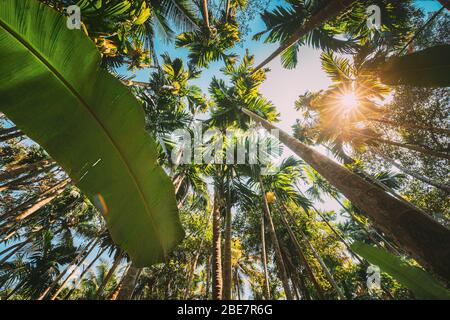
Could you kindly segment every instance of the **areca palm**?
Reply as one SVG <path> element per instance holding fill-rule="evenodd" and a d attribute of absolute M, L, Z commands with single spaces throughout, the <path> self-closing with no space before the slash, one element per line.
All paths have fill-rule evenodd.
<path fill-rule="evenodd" d="M 271 12 L 267 11 L 261 16 L 266 26 L 265 30 L 255 35 L 254 39 L 259 40 L 263 35 L 267 35 L 265 42 L 275 43 L 274 42 L 286 43 L 298 29 L 300 25 L 304 24 L 327 6 L 327 1 L 287 1 L 288 6 L 278 6 Z M 281 57 L 283 66 L 290 69 L 295 68 L 298 62 L 298 51 L 302 45 L 307 45 L 326 50 L 350 53 L 355 46 L 355 41 L 351 40 L 342 40 L 336 36 L 341 32 L 327 24 L 323 24 L 307 32 L 297 40 L 283 52 Z"/>
<path fill-rule="evenodd" d="M 227 1 L 223 9 L 223 13 L 218 17 L 211 16 L 208 6 L 208 0 L 202 0 L 199 10 L 201 13 L 203 22 L 198 29 L 180 34 L 177 38 L 176 43 L 178 47 L 184 48 L 188 48 L 190 52 L 189 57 L 191 65 L 202 67 L 208 67 L 210 63 L 221 59 L 226 62 L 235 59 L 235 55 L 228 52 L 236 43 L 240 41 L 238 25 L 234 16 L 234 12 L 239 8 L 245 7 L 246 1 L 240 0 L 239 1 L 233 0 Z"/>

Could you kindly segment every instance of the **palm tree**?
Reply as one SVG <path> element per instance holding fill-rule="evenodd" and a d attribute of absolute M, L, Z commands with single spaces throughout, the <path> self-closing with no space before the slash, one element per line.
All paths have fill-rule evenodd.
<path fill-rule="evenodd" d="M 270 33 L 266 41 L 273 42 L 280 41 L 282 45 L 253 70 L 256 71 L 261 69 L 276 57 L 283 53 L 283 64 L 287 67 L 295 68 L 297 61 L 297 52 L 300 46 L 305 42 L 321 48 L 326 47 L 343 50 L 347 50 L 352 47 L 351 42 L 337 40 L 334 37 L 335 33 L 321 26 L 328 20 L 335 17 L 357 1 L 354 0 L 347 0 L 343 1 L 312 1 L 308 2 L 304 1 L 288 1 L 293 10 L 287 10 L 283 7 L 279 7 L 272 13 L 267 12 L 263 15 L 263 19 L 267 26 L 267 30 L 255 36 L 258 40 L 264 33 Z"/>
<path fill-rule="evenodd" d="M 189 58 L 192 65 L 200 67 L 208 67 L 210 62 L 220 60 L 229 61 L 234 59 L 236 55 L 227 53 L 230 48 L 234 47 L 235 43 L 240 41 L 238 25 L 234 18 L 230 15 L 231 9 L 235 10 L 237 7 L 244 8 L 246 1 L 237 1 L 235 0 L 227 2 L 226 6 L 223 11 L 223 17 L 211 17 L 208 8 L 208 0 L 202 0 L 200 9 L 202 17 L 202 26 L 195 30 L 183 33 L 178 36 L 176 41 L 177 47 L 186 48 L 190 50 Z"/>

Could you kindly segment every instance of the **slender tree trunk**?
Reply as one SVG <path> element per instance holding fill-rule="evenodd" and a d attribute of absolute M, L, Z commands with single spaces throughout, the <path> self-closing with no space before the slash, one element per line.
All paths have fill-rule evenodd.
<path fill-rule="evenodd" d="M 24 241 L 7 255 L 1 260 L 0 261 L 0 266 L 1 266 L 6 262 L 17 252 L 22 249 L 25 245 L 31 241 L 31 239 Z"/>
<path fill-rule="evenodd" d="M 32 171 L 32 172 L 24 176 L 18 178 L 2 185 L 0 185 L 0 192 L 14 188 L 16 188 L 25 184 L 30 184 L 40 180 L 28 181 L 32 178 L 36 177 L 45 172 L 47 172 L 51 170 L 56 167 L 57 167 L 57 164 L 53 164 L 46 167 Z"/>
<path fill-rule="evenodd" d="M 450 155 L 448 154 L 433 150 L 429 149 L 427 149 L 413 145 L 406 144 L 392 141 L 390 140 L 379 138 L 374 138 L 372 139 L 378 142 L 395 146 L 419 152 L 423 154 L 448 159 L 450 160 Z"/>
<path fill-rule="evenodd" d="M 143 269 L 136 267 L 132 262 L 131 264 L 123 278 L 123 283 L 120 291 L 117 297 L 117 300 L 131 300 L 137 281 L 142 270 Z"/>
<path fill-rule="evenodd" d="M 231 4 L 231 0 L 227 0 L 226 8 L 225 13 L 225 21 L 227 22 L 230 15 Z"/>
<path fill-rule="evenodd" d="M 26 281 L 24 280 L 22 281 L 18 284 L 17 285 L 5 298 L 4 300 L 8 300 L 10 298 L 19 290 L 25 285 Z"/>
<path fill-rule="evenodd" d="M 26 164 L 17 166 L 0 174 L 0 182 L 8 180 L 15 179 L 25 172 L 33 171 L 42 167 L 45 167 L 49 165 L 54 164 L 48 160 L 41 160 L 31 164 Z"/>
<path fill-rule="evenodd" d="M 366 120 L 370 121 L 382 123 L 387 124 L 393 127 L 400 127 L 408 129 L 410 128 L 412 129 L 423 130 L 432 132 L 436 133 L 440 133 L 446 135 L 450 135 L 450 130 L 443 128 L 434 127 L 428 126 L 423 126 L 415 124 L 402 123 L 398 123 L 385 119 L 369 118 Z"/>
<path fill-rule="evenodd" d="M 324 293 L 322 288 L 319 284 L 315 276 L 303 250 L 301 247 L 299 242 L 297 238 L 293 232 L 284 215 L 282 213 L 281 215 L 282 221 L 285 226 L 286 227 L 291 238 L 296 248 L 298 253 L 302 260 L 305 267 L 305 269 L 312 283 L 316 290 L 318 296 L 321 300 L 325 299 L 324 297 Z"/>
<path fill-rule="evenodd" d="M 255 68 L 255 72 L 261 69 L 270 62 L 276 57 L 287 49 L 311 31 L 319 27 L 327 21 L 333 18 L 352 5 L 352 4 L 358 0 L 341 0 L 337 1 L 329 1 L 329 4 L 325 8 L 321 10 L 302 25 L 301 25 L 297 31 L 295 31 L 289 39 L 281 44 L 279 48 L 275 50 L 272 54 L 259 65 Z"/>
<path fill-rule="evenodd" d="M 16 138 L 23 136 L 25 135 L 19 130 L 19 131 L 14 132 L 4 135 L 0 136 L 0 143 L 1 143 L 8 140 Z"/>
<path fill-rule="evenodd" d="M 123 279 L 121 279 L 113 292 L 110 297 L 109 300 L 117 300 L 123 284 L 124 277 L 121 278 Z M 126 274 L 128 270 L 129 266 L 128 266 L 124 272 Z"/>
<path fill-rule="evenodd" d="M 265 234 L 265 233 L 264 212 L 261 217 L 261 232 L 260 230 L 261 236 L 261 253 L 264 272 L 264 295 L 267 301 L 271 299 L 270 290 L 269 279 L 267 261 Z"/>
<path fill-rule="evenodd" d="M 209 14 L 208 5 L 208 1 L 206 0 L 202 0 L 202 9 L 204 20 L 205 20 L 205 24 L 208 29 L 210 29 Z"/>
<path fill-rule="evenodd" d="M 94 264 L 106 250 L 106 248 L 102 248 L 104 249 L 100 249 L 96 256 L 92 260 L 89 264 L 82 272 L 71 290 L 66 294 L 62 300 L 67 300 L 78 287 L 82 280 L 85 274 L 91 269 Z"/>
<path fill-rule="evenodd" d="M 380 143 L 398 147 L 414 151 L 421 153 L 425 155 L 438 157 L 450 160 L 450 154 L 444 153 L 430 149 L 414 145 L 397 142 L 386 139 L 376 137 L 352 131 L 356 135 L 361 136 L 366 138 Z"/>
<path fill-rule="evenodd" d="M 207 262 L 206 269 L 206 277 L 205 290 L 205 294 L 204 299 L 207 300 L 209 299 L 209 295 L 211 283 L 212 261 L 212 256 L 210 256 Z"/>
<path fill-rule="evenodd" d="M 351 210 L 344 205 L 337 197 L 333 196 L 333 198 L 350 216 L 361 228 L 371 241 L 377 246 L 382 249 L 386 249 L 381 245 L 380 246 L 380 242 L 372 236 L 369 229 L 356 217 Z M 396 255 L 400 255 L 400 252 L 386 239 L 379 233 L 375 230 L 374 231 L 378 237 L 382 240 L 389 249 L 393 253 Z"/>
<path fill-rule="evenodd" d="M 241 300 L 241 291 L 240 287 L 239 280 L 238 268 L 235 268 L 234 275 L 235 280 L 236 292 L 237 300 Z"/>
<path fill-rule="evenodd" d="M 206 235 L 210 222 L 212 218 L 214 207 L 209 217 L 208 222 L 203 234 L 202 239 L 200 243 L 199 248 L 194 259 L 189 271 L 188 276 L 188 282 L 186 287 L 185 290 L 183 298 L 185 300 L 189 297 L 190 291 L 190 290 L 194 276 L 195 269 L 196 269 L 199 257 L 203 248 L 204 243 L 205 241 Z"/>
<path fill-rule="evenodd" d="M 213 236 L 212 259 L 212 273 L 213 295 L 213 300 L 222 300 L 222 273 L 221 250 L 221 222 L 220 209 L 221 197 L 216 187 L 214 198 L 213 228 Z"/>
<path fill-rule="evenodd" d="M 448 195 L 450 192 L 450 186 L 445 184 L 439 183 L 412 171 L 402 166 L 393 160 L 383 154 L 378 150 L 374 152 L 387 162 L 401 171 L 425 183 L 435 187 L 447 193 Z"/>
<path fill-rule="evenodd" d="M 122 260 L 123 255 L 122 251 L 120 251 L 114 261 L 109 271 L 103 280 L 100 286 L 97 291 L 96 295 L 96 299 L 98 300 L 102 299 L 103 293 L 110 279 L 113 275 L 119 265 L 121 260 Z"/>
<path fill-rule="evenodd" d="M 59 287 L 57 291 L 51 296 L 50 300 L 55 300 L 59 294 L 65 286 L 73 277 L 76 274 L 77 270 L 84 262 L 88 257 L 90 253 L 94 250 L 96 246 L 99 241 L 97 239 L 96 243 L 94 243 L 85 255 L 78 263 L 71 273 L 70 273 Z"/>
<path fill-rule="evenodd" d="M 319 254 L 315 249 L 306 236 L 299 228 L 298 230 L 302 238 L 307 245 L 310 249 L 314 256 L 321 266 L 325 274 L 327 279 L 330 283 L 338 295 L 339 298 L 345 300 L 346 298 L 343 292 L 335 280 L 328 268 Z"/>
<path fill-rule="evenodd" d="M 67 179 L 57 183 L 53 186 L 42 192 L 37 196 L 31 199 L 24 202 L 16 207 L 5 213 L 0 217 L 3 219 L 8 218 L 12 216 L 15 216 L 14 220 L 17 222 L 23 220 L 23 219 L 41 208 L 62 192 L 69 182 L 69 180 Z"/>
<path fill-rule="evenodd" d="M 223 287 L 222 300 L 231 300 L 232 282 L 232 277 L 231 254 L 231 224 L 232 220 L 231 207 L 231 200 L 230 189 L 228 188 L 227 202 L 226 206 L 225 229 L 224 250 L 223 269 Z"/>
<path fill-rule="evenodd" d="M 276 261 L 278 266 L 280 276 L 283 286 L 287 300 L 293 300 L 293 295 L 292 295 L 288 277 L 285 265 L 283 260 L 279 243 L 277 238 L 276 233 L 270 211 L 269 205 L 267 201 L 265 190 L 263 185 L 261 177 L 259 175 L 259 183 L 262 194 L 263 205 L 263 209 L 269 224 L 269 229 L 271 237 L 272 242 L 274 247 Z"/>
<path fill-rule="evenodd" d="M 0 128 L 0 136 L 6 135 L 14 132 L 18 131 L 20 130 L 16 127 L 12 127 L 8 128 Z"/>
<path fill-rule="evenodd" d="M 450 230 L 425 214 L 393 197 L 379 188 L 356 174 L 341 166 L 332 160 L 297 140 L 247 109 L 242 109 L 244 113 L 268 130 L 278 130 L 280 139 L 284 144 L 311 166 L 359 208 L 364 211 L 378 228 L 395 240 L 398 244 L 424 267 L 450 282 L 450 265 L 441 261 L 450 261 Z"/>
<path fill-rule="evenodd" d="M 89 253 L 89 248 L 96 245 L 96 241 L 95 240 L 91 240 L 87 245 L 65 269 L 58 274 L 58 275 L 42 294 L 39 296 L 37 300 L 43 300 L 59 282 L 69 269 L 76 266 L 83 255 L 84 256 L 88 251 Z"/>

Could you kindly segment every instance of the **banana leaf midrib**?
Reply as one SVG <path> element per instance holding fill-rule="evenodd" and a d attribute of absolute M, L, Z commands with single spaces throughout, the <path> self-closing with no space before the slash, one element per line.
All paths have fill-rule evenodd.
<path fill-rule="evenodd" d="M 3 21 L 0 19 L 0 27 L 4 29 L 8 33 L 14 37 L 17 41 L 31 52 L 35 58 L 48 68 L 50 71 L 68 90 L 72 94 L 76 97 L 95 121 L 102 129 L 102 130 L 118 154 L 137 189 L 140 197 L 144 204 L 145 210 L 150 218 L 151 223 L 160 244 L 164 257 L 167 257 L 167 251 L 161 239 L 160 232 L 149 209 L 148 204 L 142 192 L 141 188 L 126 159 L 124 158 L 120 149 L 114 141 L 106 128 L 92 111 L 89 107 L 89 105 L 69 82 L 65 80 L 64 76 L 56 70 L 49 61 L 47 61 L 43 55 Z"/>

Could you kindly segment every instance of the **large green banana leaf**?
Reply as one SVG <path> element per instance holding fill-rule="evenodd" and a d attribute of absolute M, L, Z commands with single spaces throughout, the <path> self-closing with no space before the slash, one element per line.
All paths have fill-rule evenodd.
<path fill-rule="evenodd" d="M 184 235 L 179 219 L 172 183 L 161 167 L 156 164 L 156 144 L 144 129 L 144 116 L 142 108 L 131 92 L 112 76 L 99 68 L 100 56 L 94 44 L 80 30 L 69 30 L 66 26 L 66 19 L 50 8 L 34 0 L 0 0 L 0 111 L 4 113 L 31 138 L 42 146 L 64 169 L 80 189 L 99 207 L 105 218 L 113 240 L 129 254 L 136 266 L 147 266 L 163 260 Z"/>
<path fill-rule="evenodd" d="M 383 68 L 380 73 L 380 80 L 384 83 L 390 85 L 407 85 L 427 87 L 446 87 L 450 86 L 450 45 L 441 45 L 432 47 L 410 54 L 404 56 L 391 58 Z"/>
<path fill-rule="evenodd" d="M 363 243 L 356 240 L 351 246 L 352 250 L 353 250 L 373 265 L 377 265 L 382 271 L 390 275 L 403 285 L 412 291 L 416 298 L 421 299 L 450 299 L 450 292 L 438 282 L 430 275 L 421 269 L 410 265 L 399 258 L 386 251 Z"/>

